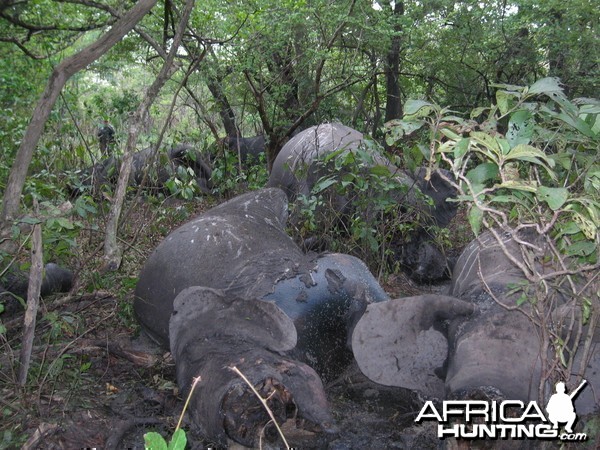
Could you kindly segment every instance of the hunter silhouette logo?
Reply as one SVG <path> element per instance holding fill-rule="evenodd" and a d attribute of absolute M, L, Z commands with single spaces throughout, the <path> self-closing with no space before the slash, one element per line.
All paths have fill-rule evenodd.
<path fill-rule="evenodd" d="M 555 392 L 550 398 L 546 407 L 547 416 L 536 401 L 524 402 L 520 400 L 489 401 L 481 400 L 443 400 L 440 411 L 431 400 L 426 402 L 415 420 L 416 424 L 424 420 L 436 420 L 438 424 L 438 437 L 442 439 L 449 437 L 460 439 L 537 439 L 569 441 L 584 441 L 588 436 L 584 433 L 573 433 L 573 426 L 577 418 L 573 401 L 587 383 L 584 379 L 578 387 L 567 395 L 564 381 L 555 384 Z M 563 433 L 559 433 L 559 424 L 566 424 Z"/>
<path fill-rule="evenodd" d="M 553 429 L 558 429 L 558 423 L 567 423 L 565 430 L 568 433 L 572 433 L 572 427 L 577 418 L 573 404 L 573 400 L 587 382 L 584 379 L 577 388 L 569 395 L 565 393 L 565 382 L 556 382 L 556 393 L 550 397 L 546 410 L 548 413 L 548 418 L 553 425 Z"/>

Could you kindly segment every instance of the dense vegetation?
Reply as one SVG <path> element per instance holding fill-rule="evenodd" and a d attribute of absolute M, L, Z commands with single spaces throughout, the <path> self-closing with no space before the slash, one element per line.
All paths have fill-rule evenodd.
<path fill-rule="evenodd" d="M 228 196 L 237 190 L 257 188 L 265 182 L 266 170 L 285 141 L 305 127 L 336 120 L 374 137 L 406 168 L 425 163 L 453 170 L 462 199 L 468 203 L 468 220 L 474 231 L 497 226 L 513 230 L 518 219 L 548 233 L 556 240 L 559 259 L 573 258 L 588 271 L 597 270 L 600 215 L 599 115 L 600 59 L 599 33 L 600 11 L 592 0 L 534 2 L 529 0 L 499 1 L 372 2 L 348 0 L 159 1 L 124 37 L 79 70 L 70 71 L 35 143 L 24 138 L 35 123 L 37 109 L 62 63 L 77 60 L 84 51 L 110 33 L 131 5 L 120 1 L 7 0 L 0 4 L 0 191 L 4 196 L 0 273 L 13 263 L 28 269 L 29 225 L 42 223 L 45 261 L 58 261 L 78 270 L 80 293 L 113 287 L 119 299 L 131 290 L 142 255 L 133 244 L 126 248 L 120 274 L 97 274 L 106 223 L 120 223 L 119 244 L 136 242 L 142 232 L 150 234 L 147 245 L 193 211 L 195 204 L 166 209 L 165 194 L 189 200 L 206 196 L 195 188 L 185 170 L 174 174 L 166 192 L 150 200 L 149 227 L 129 223 L 137 196 L 130 191 L 125 212 L 121 215 L 117 191 L 71 198 L 68 187 L 77 183 L 76 170 L 91 166 L 112 153 L 122 155 L 151 146 L 161 150 L 184 142 L 213 157 L 216 196 Z M 233 152 L 223 152 L 222 139 L 228 136 L 250 137 L 263 134 L 267 141 L 267 159 L 249 169 L 242 167 Z M 349 244 L 375 260 L 383 259 L 385 248 L 373 237 L 389 235 L 389 224 L 368 228 L 357 222 Z M 17 195 L 18 214 L 6 214 L 10 171 L 20 164 L 19 152 L 33 151 L 32 163 L 25 163 L 22 195 Z M 77 319 L 49 316 L 47 338 L 75 333 Z M 115 143 L 102 152 L 96 135 L 106 121 L 115 129 Z M 597 296 L 582 295 L 576 301 L 587 321 L 598 311 Z M 40 385 L 61 371 L 40 364 L 33 376 Z M 388 181 L 375 174 L 363 191 L 386 188 Z M 566 366 L 564 342 L 548 342 Z M 128 305 L 121 303 L 118 316 L 131 327 Z M 10 444 L 13 435 L 5 428 L 3 439 Z M 78 359 L 74 373 L 87 371 Z M 61 368 L 69 363 L 60 353 Z M 541 301 L 542 291 L 529 297 Z M 304 227 L 319 228 L 308 220 Z M 204 205 L 219 199 L 205 198 Z M 6 329 L 0 331 L 4 343 Z"/>

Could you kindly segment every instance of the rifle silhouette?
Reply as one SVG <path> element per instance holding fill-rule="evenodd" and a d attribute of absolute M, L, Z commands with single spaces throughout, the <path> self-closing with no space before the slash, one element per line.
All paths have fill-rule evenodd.
<path fill-rule="evenodd" d="M 569 398 L 572 400 L 579 392 L 587 382 L 587 380 L 583 379 L 579 386 L 572 392 L 569 394 Z"/>

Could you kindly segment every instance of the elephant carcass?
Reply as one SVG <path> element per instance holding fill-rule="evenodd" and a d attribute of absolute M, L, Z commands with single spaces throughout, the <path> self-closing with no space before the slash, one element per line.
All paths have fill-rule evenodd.
<path fill-rule="evenodd" d="M 541 347 L 537 328 L 522 311 L 515 309 L 516 301 L 515 287 L 525 282 L 521 270 L 504 254 L 503 247 L 518 261 L 522 259 L 519 247 L 509 236 L 501 236 L 502 245 L 488 231 L 466 247 L 455 266 L 450 296 L 430 295 L 370 305 L 355 329 L 352 342 L 355 357 L 364 373 L 376 382 L 421 390 L 424 394 L 441 397 L 444 390 L 446 398 L 478 398 L 486 392 L 511 400 L 538 401 L 538 388 L 541 378 Z M 572 378 L 583 376 L 595 389 L 586 389 L 576 398 L 575 405 L 579 414 L 591 413 L 597 407 L 600 382 L 600 349 L 594 349 L 584 373 L 577 373 L 578 361 L 573 366 Z M 596 331 L 593 346 L 598 346 L 600 333 Z M 423 354 L 421 342 L 428 342 L 427 353 Z M 414 353 L 407 348 L 415 347 Z"/>
<path fill-rule="evenodd" d="M 147 148 L 133 154 L 131 174 L 129 180 L 129 184 L 135 186 L 144 186 L 148 188 L 163 189 L 166 182 L 177 173 L 178 167 L 189 168 L 193 171 L 198 186 L 201 191 L 208 193 L 212 189 L 211 176 L 212 172 L 209 164 L 201 154 L 190 145 L 180 145 L 170 149 L 166 154 L 161 152 L 156 153 L 153 148 Z M 122 159 L 112 156 L 83 171 L 79 175 L 81 186 L 91 186 L 96 192 L 102 186 L 116 183 L 118 177 Z M 75 194 L 79 192 L 81 188 L 72 188 Z"/>
<path fill-rule="evenodd" d="M 330 254 L 306 256 L 283 230 L 287 219 L 287 198 L 282 190 L 271 188 L 239 196 L 206 212 L 174 231 L 162 242 L 148 259 L 141 273 L 135 294 L 134 310 L 142 326 L 159 342 L 166 343 L 180 333 L 173 321 L 176 298 L 185 288 L 199 287 L 220 290 L 227 299 L 236 298 L 248 309 L 255 303 L 266 303 L 283 311 L 298 337 L 298 344 L 272 356 L 272 349 L 258 337 L 245 347 L 225 340 L 195 349 L 197 368 L 202 369 L 200 355 L 218 353 L 221 362 L 233 363 L 239 360 L 239 348 L 248 350 L 248 357 L 265 363 L 246 366 L 255 378 L 277 380 L 282 389 L 294 396 L 294 401 L 299 407 L 299 415 L 310 421 L 320 418 L 316 424 L 328 429 L 330 421 L 325 405 L 317 402 L 321 415 L 307 409 L 311 398 L 325 398 L 320 381 L 316 384 L 314 368 L 321 376 L 332 377 L 340 373 L 353 358 L 347 341 L 353 327 L 369 302 L 386 300 L 387 296 L 361 261 L 348 255 Z M 252 325 L 247 319 L 252 314 L 241 307 L 231 313 L 231 322 Z M 290 367 L 290 373 L 298 374 L 290 379 L 281 378 L 276 369 L 281 366 Z M 209 435 L 219 439 L 221 435 L 215 427 L 208 427 L 198 422 Z M 177 376 L 183 388 L 190 383 L 188 375 Z M 221 377 L 222 389 L 212 388 L 221 393 L 231 378 Z M 185 301 L 195 301 L 200 309 L 204 296 Z M 228 436 L 239 441 L 239 435 L 226 432 Z M 224 396 L 220 408 L 228 408 Z M 176 359 L 179 374 L 181 365 Z M 235 414 L 228 409 L 225 414 Z"/>
<path fill-rule="evenodd" d="M 26 300 L 27 296 L 29 281 L 29 275 L 23 271 L 17 270 L 9 270 L 0 281 L 0 299 L 5 305 L 6 314 L 10 315 L 22 309 L 16 297 Z M 40 294 L 43 297 L 60 292 L 67 292 L 71 289 L 73 280 L 73 272 L 54 263 L 47 263 L 44 268 Z"/>
<path fill-rule="evenodd" d="M 338 123 L 318 125 L 302 131 L 285 144 L 275 159 L 267 186 L 280 187 L 286 192 L 290 201 L 294 201 L 298 195 L 309 196 L 314 186 L 322 177 L 330 175 L 334 169 L 331 163 L 323 164 L 323 158 L 334 152 L 356 152 L 360 149 L 368 155 L 366 163 L 371 165 L 360 170 L 366 170 L 376 166 L 385 166 L 399 186 L 389 194 L 399 203 L 408 209 L 416 209 L 424 214 L 423 224 L 443 227 L 447 226 L 456 213 L 456 203 L 445 201 L 456 194 L 454 189 L 447 180 L 451 178 L 451 173 L 442 169 L 429 172 L 423 167 L 411 172 L 400 170 L 372 146 L 365 145 L 362 133 Z M 413 232 L 407 242 L 403 242 L 399 252 L 401 261 L 413 278 L 419 281 L 435 281 L 446 276 L 449 271 L 446 258 L 431 241 L 425 229 L 419 228 Z M 353 212 L 353 198 L 335 194 L 331 200 L 332 208 L 339 213 Z M 429 205 L 417 191 L 431 198 L 433 204 Z M 369 211 L 361 211 L 363 217 L 369 217 Z"/>
<path fill-rule="evenodd" d="M 219 141 L 224 148 L 238 155 L 242 163 L 247 164 L 254 162 L 255 163 L 259 161 L 261 156 L 265 154 L 265 148 L 266 142 L 264 134 L 251 137 L 244 137 L 228 136 Z"/>
<path fill-rule="evenodd" d="M 320 163 L 323 157 L 340 150 L 354 152 L 361 149 L 368 154 L 371 160 L 368 164 L 387 167 L 394 178 L 408 188 L 408 192 L 398 193 L 398 200 L 414 206 L 418 206 L 430 213 L 434 224 L 445 227 L 455 215 L 456 205 L 445 200 L 455 195 L 455 190 L 443 179 L 450 176 L 449 172 L 441 170 L 432 172 L 427 180 L 427 169 L 420 168 L 411 173 L 403 171 L 396 167 L 374 147 L 365 145 L 365 140 L 362 133 L 338 123 L 328 123 L 311 127 L 297 134 L 285 144 L 275 159 L 267 186 L 283 188 L 291 202 L 300 194 L 308 196 L 317 181 L 333 169 Z M 414 193 L 417 188 L 423 193 L 432 198 L 434 205 L 431 209 L 423 202 L 419 202 Z"/>
<path fill-rule="evenodd" d="M 287 351 L 293 349 L 296 343 L 296 330 L 293 322 L 275 303 L 235 297 L 206 287 L 192 287 L 183 290 L 174 300 L 174 309 L 170 323 L 170 346 L 177 365 L 177 379 L 185 394 L 189 392 L 190 382 L 194 377 L 201 376 L 190 406 L 194 422 L 201 433 L 219 442 L 229 439 L 250 447 L 257 447 L 257 437 L 263 433 L 267 436 L 263 441 L 275 441 L 278 436 L 266 410 L 258 405 L 255 394 L 233 369 L 239 370 L 266 400 L 279 425 L 298 414 L 304 422 L 302 427 L 310 432 L 323 431 L 327 434 L 335 432 L 321 380 L 311 367 L 283 355 Z M 322 433 L 295 437 L 293 429 L 285 437 L 301 447 L 323 446 L 325 438 Z"/>

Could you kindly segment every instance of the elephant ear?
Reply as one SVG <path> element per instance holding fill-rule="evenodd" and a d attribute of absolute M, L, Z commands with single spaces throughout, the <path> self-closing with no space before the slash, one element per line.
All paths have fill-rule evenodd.
<path fill-rule="evenodd" d="M 361 371 L 371 380 L 382 385 L 401 387 L 417 390 L 429 396 L 444 397 L 444 381 L 435 375 L 435 370 L 443 366 L 447 357 L 448 349 L 447 339 L 439 330 L 444 320 L 448 320 L 473 313 L 473 305 L 453 297 L 438 295 L 423 295 L 370 304 L 363 316 L 356 325 L 352 338 L 352 351 Z"/>
<path fill-rule="evenodd" d="M 225 295 L 222 291 L 204 287 L 195 286 L 182 290 L 174 300 L 174 310 L 169 321 L 169 333 L 172 354 L 176 354 L 177 346 L 204 339 L 227 339 L 231 341 L 241 341 L 254 343 L 258 346 L 276 352 L 288 351 L 295 347 L 297 339 L 296 329 L 292 320 L 274 303 L 258 300 L 249 300 Z"/>

